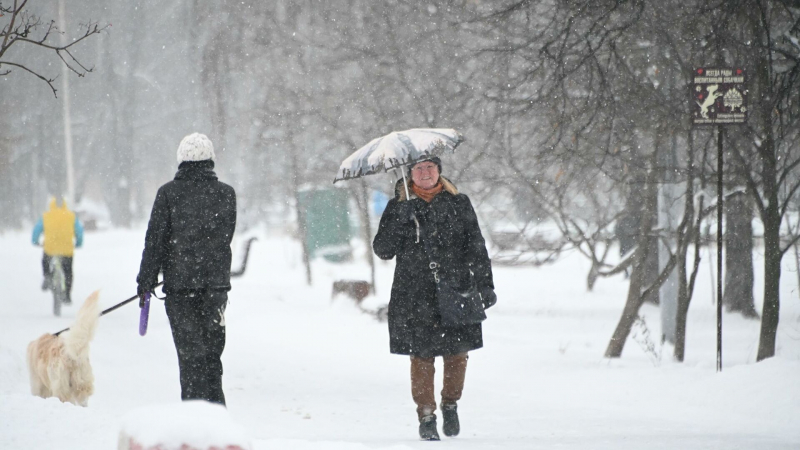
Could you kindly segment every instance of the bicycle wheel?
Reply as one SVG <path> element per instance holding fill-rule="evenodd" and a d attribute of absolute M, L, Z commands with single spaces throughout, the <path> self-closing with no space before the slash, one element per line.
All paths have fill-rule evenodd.
<path fill-rule="evenodd" d="M 65 297 L 66 286 L 65 283 L 66 282 L 60 257 L 55 257 L 51 260 L 53 261 L 52 280 L 51 288 L 53 295 L 53 312 L 55 316 L 60 316 L 61 312 L 61 307 Z"/>
<path fill-rule="evenodd" d="M 57 289 L 53 289 L 53 312 L 55 316 L 60 316 L 61 312 L 61 305 L 62 303 L 61 294 Z"/>

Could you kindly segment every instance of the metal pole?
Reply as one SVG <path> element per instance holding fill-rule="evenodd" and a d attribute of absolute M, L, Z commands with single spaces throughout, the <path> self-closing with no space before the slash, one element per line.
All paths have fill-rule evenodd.
<path fill-rule="evenodd" d="M 62 64 L 62 83 L 63 119 L 65 150 L 66 172 L 66 200 L 69 207 L 74 208 L 75 190 L 75 183 L 73 159 L 71 119 L 69 84 L 69 69 L 66 64 Z M 62 46 L 67 46 L 65 0 L 59 0 L 59 30 L 61 33 L 60 41 Z"/>
<path fill-rule="evenodd" d="M 406 200 L 410 200 L 410 194 L 409 196 L 408 186 L 404 169 L 403 167 L 400 167 L 399 171 L 400 169 L 403 178 L 406 196 Z"/>
<path fill-rule="evenodd" d="M 722 372 L 722 273 L 723 221 L 723 129 L 721 125 L 718 128 L 718 173 L 717 179 L 718 189 L 717 212 L 718 217 L 717 232 L 717 332 L 717 371 Z"/>

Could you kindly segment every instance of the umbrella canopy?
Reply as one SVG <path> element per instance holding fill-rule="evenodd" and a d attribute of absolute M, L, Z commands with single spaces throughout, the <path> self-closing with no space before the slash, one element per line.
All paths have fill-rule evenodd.
<path fill-rule="evenodd" d="M 438 156 L 447 151 L 453 152 L 458 145 L 464 141 L 464 137 L 454 129 L 430 129 L 419 128 L 391 133 L 373 140 L 363 147 L 357 150 L 342 162 L 334 182 L 355 178 L 380 172 L 384 172 L 434 156 Z"/>

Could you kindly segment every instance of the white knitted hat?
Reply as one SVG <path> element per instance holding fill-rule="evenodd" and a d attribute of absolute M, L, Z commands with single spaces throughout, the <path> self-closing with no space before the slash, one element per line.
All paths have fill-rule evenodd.
<path fill-rule="evenodd" d="M 209 138 L 203 134 L 197 133 L 193 133 L 183 138 L 177 151 L 177 160 L 179 164 L 185 161 L 192 161 L 215 160 L 215 155 L 213 145 Z"/>

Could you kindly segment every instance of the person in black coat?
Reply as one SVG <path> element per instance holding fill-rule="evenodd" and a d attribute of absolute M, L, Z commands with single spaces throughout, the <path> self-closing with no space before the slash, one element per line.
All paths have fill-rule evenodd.
<path fill-rule="evenodd" d="M 441 355 L 444 360 L 444 378 L 441 405 L 444 420 L 443 431 L 448 436 L 456 436 L 460 429 L 456 406 L 462 394 L 469 351 L 483 347 L 481 322 L 447 326 L 443 325 L 437 294 L 437 280 L 445 280 L 461 292 L 476 291 L 482 302 L 480 314 L 496 302 L 491 265 L 475 212 L 468 197 L 458 192 L 454 185 L 440 175 L 442 161 L 434 157 L 417 163 L 409 169 L 411 180 L 408 199 L 402 181 L 397 182 L 395 199 L 390 200 L 383 214 L 373 244 L 374 253 L 383 260 L 397 258 L 388 312 L 391 354 L 410 355 L 412 393 L 420 423 L 420 438 L 430 440 L 439 440 L 436 425 L 434 387 L 434 358 Z"/>
<path fill-rule="evenodd" d="M 222 369 L 221 357 L 225 344 L 225 327 L 224 314 L 227 303 L 227 294 L 230 289 L 231 251 L 230 246 L 236 223 L 236 196 L 233 187 L 219 181 L 213 170 L 215 157 L 212 142 L 204 135 L 196 133 L 184 137 L 177 151 L 179 169 L 173 181 L 166 183 L 158 190 L 149 221 L 137 282 L 140 299 L 157 285 L 159 272 L 163 273 L 163 291 L 166 295 L 165 305 L 178 355 L 182 400 L 201 399 L 225 405 L 225 399 L 222 387 Z"/>

